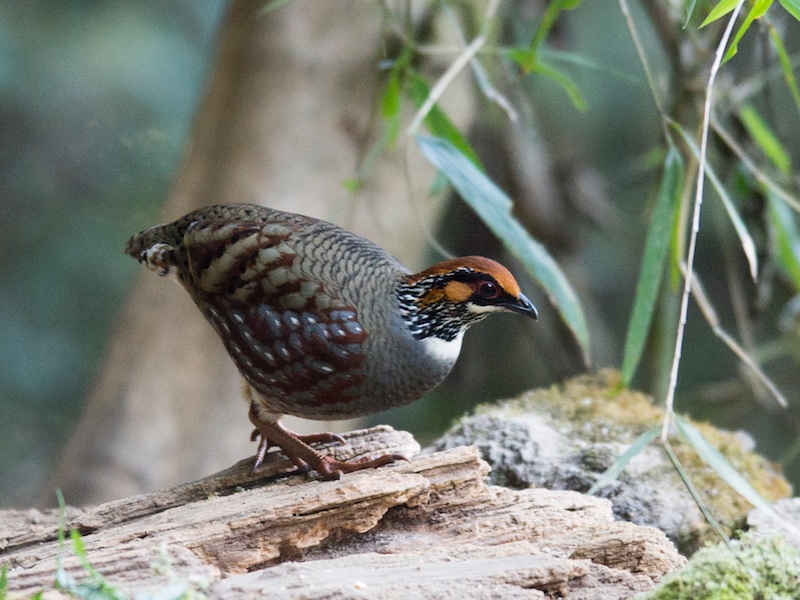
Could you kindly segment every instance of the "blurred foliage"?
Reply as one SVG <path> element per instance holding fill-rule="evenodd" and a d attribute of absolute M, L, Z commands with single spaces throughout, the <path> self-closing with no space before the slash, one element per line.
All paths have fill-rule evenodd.
<path fill-rule="evenodd" d="M 0 3 L 0 195 L 3 217 L 0 221 L 0 468 L 0 504 L 29 503 L 52 460 L 79 416 L 85 394 L 102 361 L 104 343 L 136 266 L 122 255 L 123 243 L 144 219 L 141 212 L 155 217 L 183 149 L 213 46 L 213 33 L 223 7 L 223 2 L 155 1 L 124 2 L 76 0 L 60 2 L 45 0 L 13 0 Z"/>
<path fill-rule="evenodd" d="M 515 201 L 516 216 L 557 261 L 575 288 L 586 313 L 593 364 L 624 366 L 626 381 L 663 398 L 677 327 L 680 256 L 684 256 L 699 149 L 698 132 L 709 66 L 733 2 L 657 1 L 628 2 L 564 0 L 405 2 L 365 3 L 364 10 L 384 10 L 386 28 L 385 87 L 374 108 L 382 118 L 383 129 L 346 186 L 357 193 L 379 154 L 401 143 L 419 128 L 447 141 Z M 222 2 L 16 1 L 0 3 L 0 111 L 5 143 L 0 162 L 4 216 L 1 222 L 0 353 L 0 504 L 27 501 L 80 411 L 82 398 L 102 358 L 103 343 L 136 265 L 119 253 L 123 241 L 162 203 L 200 93 Z M 690 310 L 676 408 L 724 427 L 749 430 L 766 456 L 782 460 L 789 477 L 800 483 L 800 344 L 800 243 L 796 211 L 800 100 L 794 73 L 800 60 L 800 30 L 795 19 L 796 0 L 759 1 L 747 6 L 733 30 L 739 52 L 727 54 L 717 89 L 708 151 L 709 183 L 695 266 L 722 325 L 777 384 L 791 403 L 788 412 L 779 409 L 693 306 Z M 455 381 L 468 391 L 490 375 L 491 391 L 468 395 L 470 403 L 518 391 L 520 386 L 560 379 L 582 367 L 578 347 L 548 308 L 532 340 L 507 342 L 520 332 L 497 319 L 501 337 L 484 341 L 484 360 L 460 362 L 453 380 L 422 401 L 389 416 L 429 435 L 444 428 L 443 398 L 456 415 L 468 407 L 449 386 Z M 493 237 L 454 205 L 439 240 L 459 252 L 500 251 Z M 475 115 L 470 132 L 458 129 L 459 116 L 446 113 L 447 74 L 460 57 L 469 76 Z M 524 181 L 535 160 L 509 159 L 510 127 L 523 150 L 547 155 L 546 181 Z M 507 360 L 507 345 L 518 348 L 524 368 Z M 478 334 L 466 337 L 466 350 L 476 346 Z M 431 191 L 444 191 L 440 177 Z M 283 1 L 264 5 L 280 11 Z"/>
<path fill-rule="evenodd" d="M 559 260 L 583 262 L 584 302 L 597 303 L 590 329 L 611 334 L 591 353 L 596 362 L 617 364 L 616 352 L 622 352 L 624 384 L 635 383 L 671 402 L 670 376 L 678 324 L 678 296 L 683 262 L 697 268 L 693 297 L 702 313 L 690 315 L 680 372 L 678 408 L 729 427 L 776 429 L 759 440 L 761 448 L 798 477 L 798 414 L 796 369 L 773 368 L 777 359 L 796 360 L 795 313 L 800 247 L 796 226 L 798 180 L 791 169 L 799 138 L 784 132 L 797 130 L 797 7 L 796 0 L 743 2 L 732 0 L 701 2 L 584 3 L 578 0 L 546 2 L 453 2 L 432 4 L 428 15 L 440 38 L 456 39 L 455 47 L 425 37 L 429 28 L 415 27 L 406 3 L 395 3 L 385 19 L 403 47 L 392 67 L 383 114 L 394 139 L 398 135 L 403 83 L 417 77 L 425 58 L 436 57 L 441 72 L 431 73 L 426 99 L 414 98 L 416 112 L 406 133 L 413 135 L 422 124 L 439 139 L 417 138 L 423 152 L 544 289 L 585 352 L 589 344 L 564 309 L 568 306 L 541 276 L 541 260 L 520 257 L 522 238 L 498 230 L 496 210 L 507 205 L 506 195 L 485 182 L 476 168 L 465 184 L 469 161 L 486 164 L 487 156 L 465 145 L 464 139 L 424 121 L 432 111 L 446 118 L 438 103 L 461 70 L 471 73 L 479 111 L 493 112 L 494 129 L 511 128 L 524 140 L 537 142 L 552 153 L 554 168 L 569 179 L 571 159 L 590 163 L 613 190 L 613 224 L 595 219 L 587 232 L 579 218 L 557 224 L 557 235 L 570 240 L 573 249 Z M 513 196 L 528 232 L 538 229 L 529 206 L 537 201 L 534 194 Z M 625 253 L 642 257 L 636 294 L 630 294 L 629 276 L 637 271 Z M 515 175 L 487 167 L 487 176 L 513 188 Z M 703 198 L 721 203 L 711 208 L 714 219 L 696 220 Z M 626 338 L 618 333 L 633 297 Z M 484 211 L 475 198 L 496 198 Z M 793 397 L 790 412 L 780 410 L 786 395 Z M 602 190 L 595 187 L 593 203 L 603 205 Z M 543 350 L 556 354 L 564 349 L 553 343 Z M 725 67 L 718 81 L 714 56 Z M 734 403 L 739 414 L 719 407 Z M 445 155 L 462 152 L 463 162 Z M 639 66 L 624 70 L 633 57 Z M 701 236 L 695 247 L 694 226 Z M 627 31 L 615 31 L 620 20 Z M 569 190 L 561 198 L 569 204 Z"/>

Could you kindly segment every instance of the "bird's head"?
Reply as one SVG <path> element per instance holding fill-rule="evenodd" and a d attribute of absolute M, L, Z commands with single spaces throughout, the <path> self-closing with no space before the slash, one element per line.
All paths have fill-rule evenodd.
<path fill-rule="evenodd" d="M 521 292 L 518 284 L 512 274 L 504 267 L 493 260 L 477 256 L 468 256 L 440 262 L 421 272 L 407 276 L 399 288 L 399 298 L 402 316 L 416 339 L 435 337 L 445 341 L 453 341 L 472 324 L 495 312 L 513 312 L 537 319 L 538 315 L 535 307 Z"/>

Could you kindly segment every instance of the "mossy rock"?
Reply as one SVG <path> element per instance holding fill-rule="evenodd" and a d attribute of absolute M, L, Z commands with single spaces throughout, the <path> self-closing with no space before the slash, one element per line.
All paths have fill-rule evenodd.
<path fill-rule="evenodd" d="M 621 388 L 619 372 L 607 370 L 597 375 L 578 376 L 560 385 L 529 391 L 514 399 L 478 406 L 473 415 L 462 419 L 435 444 L 440 449 L 463 445 L 476 445 L 493 470 L 489 477 L 494 484 L 517 488 L 533 486 L 586 492 L 601 474 L 644 432 L 661 423 L 664 412 L 646 394 Z M 598 495 L 611 499 L 616 518 L 656 527 L 665 532 L 685 554 L 690 554 L 706 541 L 716 539 L 659 442 L 654 442 L 633 458 L 617 481 L 601 490 Z M 781 474 L 779 467 L 752 451 L 752 441 L 746 434 L 723 431 L 704 423 L 692 423 L 709 443 L 718 449 L 765 499 L 772 501 L 791 495 L 791 487 Z M 751 506 L 700 459 L 694 450 L 675 436 L 670 443 L 694 485 L 717 519 L 730 531 L 741 527 Z"/>
<path fill-rule="evenodd" d="M 746 535 L 742 539 L 731 543 L 731 547 L 721 543 L 705 547 L 696 553 L 685 567 L 668 575 L 656 589 L 638 597 L 642 600 L 796 600 L 800 595 L 800 550 L 791 545 L 781 536 L 772 536 L 759 539 Z"/>

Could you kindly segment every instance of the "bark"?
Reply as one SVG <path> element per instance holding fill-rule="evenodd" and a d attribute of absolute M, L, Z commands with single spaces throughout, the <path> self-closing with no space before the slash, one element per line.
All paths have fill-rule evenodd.
<path fill-rule="evenodd" d="M 384 468 L 359 472 L 333 482 L 308 481 L 307 476 L 284 474 L 293 467 L 278 453 L 271 453 L 258 476 L 250 476 L 251 458 L 206 479 L 158 493 L 137 496 L 87 510 L 70 509 L 67 525 L 80 531 L 90 561 L 108 582 L 123 593 L 160 590 L 170 583 L 206 581 L 208 598 L 257 598 L 267 588 L 271 598 L 373 598 L 402 597 L 439 598 L 627 598 L 651 588 L 665 574 L 686 562 L 659 530 L 613 520 L 609 502 L 572 492 L 537 489 L 514 491 L 485 484 L 488 468 L 473 447 L 459 447 Z M 33 593 L 52 584 L 57 556 L 62 555 L 67 572 L 77 580 L 87 577 L 77 559 L 55 541 L 57 529 L 55 513 L 8 511 L 0 514 L 0 564 L 8 565 L 11 597 Z M 352 445 L 331 447 L 339 459 L 386 450 L 413 453 L 416 444 L 409 435 L 385 427 L 347 435 Z"/>

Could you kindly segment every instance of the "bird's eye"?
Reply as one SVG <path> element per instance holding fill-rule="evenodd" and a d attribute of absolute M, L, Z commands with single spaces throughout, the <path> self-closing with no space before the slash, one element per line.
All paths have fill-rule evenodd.
<path fill-rule="evenodd" d="M 479 296 L 485 299 L 491 299 L 495 298 L 499 295 L 499 291 L 498 287 L 495 283 L 488 281 L 483 281 L 478 284 L 476 291 Z"/>

